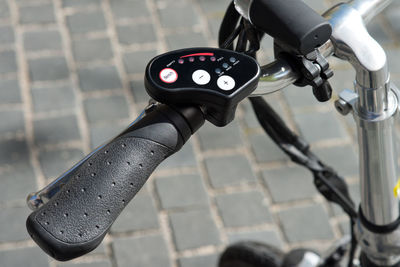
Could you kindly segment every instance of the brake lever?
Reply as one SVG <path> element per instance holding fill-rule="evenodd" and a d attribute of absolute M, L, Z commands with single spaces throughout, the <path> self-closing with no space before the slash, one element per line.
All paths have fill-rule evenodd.
<path fill-rule="evenodd" d="M 27 198 L 27 204 L 30 209 L 34 211 L 38 209 L 45 204 L 55 195 L 60 191 L 62 187 L 70 181 L 71 177 L 73 177 L 72 173 L 77 169 L 94 153 L 103 147 L 105 145 L 102 145 L 87 156 L 75 165 L 69 170 L 56 179 L 39 191 L 30 193 Z"/>

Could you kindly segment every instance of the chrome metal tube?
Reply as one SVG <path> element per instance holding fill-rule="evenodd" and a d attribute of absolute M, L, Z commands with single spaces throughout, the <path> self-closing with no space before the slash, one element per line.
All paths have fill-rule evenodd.
<path fill-rule="evenodd" d="M 393 91 L 389 93 L 389 109 L 379 117 L 371 118 L 367 118 L 362 114 L 353 114 L 357 124 L 359 148 L 360 166 L 361 208 L 366 219 L 370 222 L 376 225 L 387 225 L 397 220 L 400 216 L 399 209 L 399 201 L 392 192 L 396 185 L 398 173 L 397 158 L 397 143 L 395 131 L 395 121 L 398 120 L 398 100 Z"/>
<path fill-rule="evenodd" d="M 362 17 L 365 24 L 367 24 L 377 15 L 390 4 L 393 0 L 353 0 L 348 2 L 349 7 L 350 6 L 359 12 Z"/>

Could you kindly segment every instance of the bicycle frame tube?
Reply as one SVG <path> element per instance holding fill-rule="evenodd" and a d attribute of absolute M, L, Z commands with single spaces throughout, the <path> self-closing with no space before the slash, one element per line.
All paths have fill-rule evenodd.
<path fill-rule="evenodd" d="M 356 71 L 355 92 L 346 91 L 340 95 L 341 99 L 352 111 L 357 127 L 359 147 L 361 198 L 360 218 L 355 228 L 358 241 L 362 248 L 362 252 L 375 264 L 381 266 L 391 266 L 400 262 L 400 230 L 398 229 L 400 213 L 400 203 L 394 191 L 399 177 L 395 128 L 395 121 L 399 119 L 399 94 L 397 89 L 390 81 L 385 50 L 370 36 L 365 27 L 364 19 L 368 21 L 390 3 L 390 1 L 371 0 L 367 1 L 358 0 L 336 6 L 325 14 L 329 19 L 333 29 L 332 40 L 335 56 L 350 62 Z"/>

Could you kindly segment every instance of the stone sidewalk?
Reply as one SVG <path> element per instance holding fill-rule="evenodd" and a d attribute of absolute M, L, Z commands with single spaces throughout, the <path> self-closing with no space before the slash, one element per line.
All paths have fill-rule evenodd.
<path fill-rule="evenodd" d="M 216 266 L 218 255 L 229 243 L 247 239 L 258 240 L 275 245 L 285 250 L 300 246 L 323 250 L 348 231 L 348 220 L 340 209 L 326 203 L 313 187 L 311 174 L 290 163 L 287 157 L 275 147 L 259 126 L 247 100 L 239 107 L 235 121 L 225 128 L 217 128 L 207 123 L 180 152 L 162 164 L 143 189 L 121 215 L 100 247 L 88 255 L 68 263 L 59 263 L 46 256 L 30 239 L 25 230 L 25 221 L 29 211 L 25 204 L 27 194 L 42 187 L 71 166 L 94 148 L 122 130 L 138 115 L 148 99 L 143 86 L 143 72 L 148 60 L 160 53 L 179 48 L 197 46 L 215 46 L 218 27 L 229 0 L 0 0 L 0 243 L 0 267 L 111 267 L 197 267 Z M 332 165 L 348 180 L 354 198 L 358 200 L 358 175 L 356 145 L 352 118 L 338 116 L 333 107 L 333 102 L 322 104 L 315 101 L 309 88 L 291 87 L 266 97 L 292 127 L 310 141 L 315 152 Z M 397 1 L 370 25 L 370 31 L 387 50 L 393 79 L 400 85 L 400 2 Z M 352 87 L 354 72 L 347 63 L 332 60 L 336 76 L 331 80 L 336 92 Z M 271 39 L 267 39 L 263 44 L 262 62 L 272 61 Z M 334 1 L 308 0 L 311 6 L 321 13 Z"/>

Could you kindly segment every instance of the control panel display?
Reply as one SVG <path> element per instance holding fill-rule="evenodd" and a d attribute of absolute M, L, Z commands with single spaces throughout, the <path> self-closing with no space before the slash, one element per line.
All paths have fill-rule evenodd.
<path fill-rule="evenodd" d="M 252 92 L 257 86 L 260 73 L 260 68 L 257 62 L 252 58 L 246 55 L 229 50 L 210 48 L 193 48 L 174 51 L 159 56 L 153 59 L 147 67 L 145 81 L 146 88 L 150 96 L 160 102 L 168 104 L 197 104 L 206 108 L 221 110 L 235 106 Z"/>

